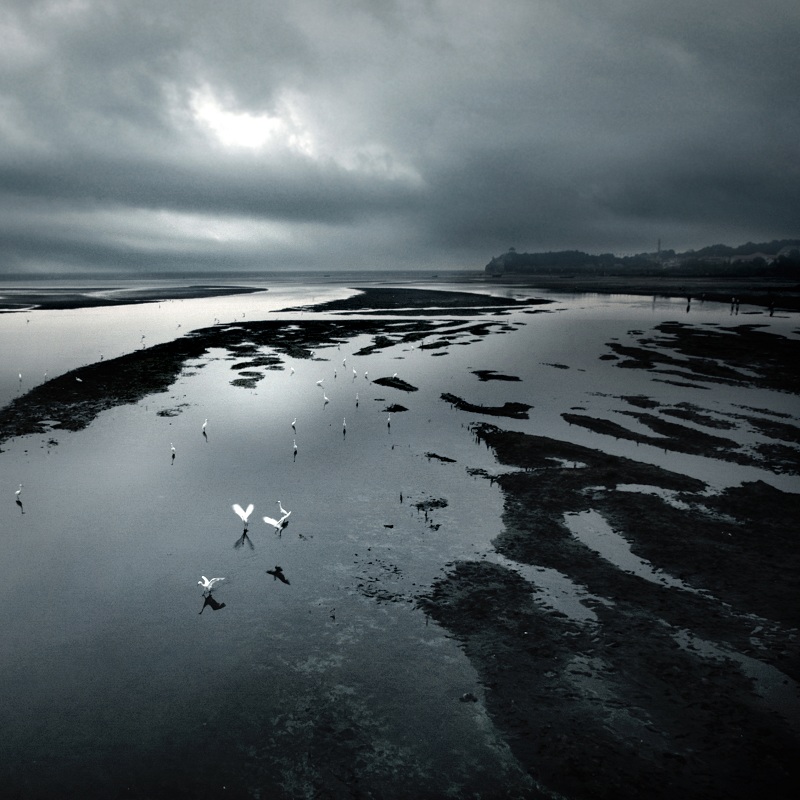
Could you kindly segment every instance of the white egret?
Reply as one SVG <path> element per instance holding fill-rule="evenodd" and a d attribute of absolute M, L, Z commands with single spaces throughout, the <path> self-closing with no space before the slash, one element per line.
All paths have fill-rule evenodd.
<path fill-rule="evenodd" d="M 276 519 L 266 516 L 263 517 L 264 522 L 269 525 L 273 526 L 278 534 L 285 528 L 288 523 L 288 518 L 292 512 L 288 512 L 279 518 L 281 519 Z"/>
<path fill-rule="evenodd" d="M 21 484 L 20 482 L 19 487 L 15 492 L 16 497 L 18 498 L 20 496 L 23 486 L 22 482 Z"/>
<path fill-rule="evenodd" d="M 342 425 L 343 434 L 346 434 L 346 429 L 347 427 L 346 422 L 346 418 L 343 418 L 343 427 Z"/>
<path fill-rule="evenodd" d="M 295 372 L 295 369 L 292 365 L 292 367 L 290 367 L 290 373 L 292 376 Z"/>
<path fill-rule="evenodd" d="M 354 366 L 352 369 L 353 375 L 353 376 L 354 381 L 357 377 L 357 372 Z"/>
<path fill-rule="evenodd" d="M 329 403 L 329 399 L 323 392 L 323 401 L 324 405 L 328 404 Z"/>
<path fill-rule="evenodd" d="M 295 439 L 294 441 L 293 439 L 293 452 L 295 457 L 298 451 L 298 447 Z"/>
<path fill-rule="evenodd" d="M 294 429 L 292 430 L 296 430 L 296 426 L 297 418 L 295 417 L 292 422 L 290 426 Z"/>
<path fill-rule="evenodd" d="M 214 585 L 219 582 L 226 579 L 222 577 L 216 577 L 210 579 L 203 575 L 200 580 L 197 584 L 203 586 L 204 591 L 210 592 Z"/>
<path fill-rule="evenodd" d="M 205 435 L 208 422 L 208 421 L 207 417 L 204 421 L 204 422 L 202 425 L 202 431 Z"/>
<path fill-rule="evenodd" d="M 342 365 L 345 366 L 346 366 L 346 357 L 344 357 L 342 361 Z"/>
<path fill-rule="evenodd" d="M 233 511 L 240 517 L 244 524 L 244 530 L 246 531 L 248 527 L 248 523 L 249 517 L 254 509 L 254 505 L 250 503 L 245 511 L 239 504 L 233 504 L 232 507 Z"/>
<path fill-rule="evenodd" d="M 288 516 L 291 512 L 287 511 L 282 505 L 281 501 L 279 500 L 278 499 L 277 503 L 279 506 L 279 510 L 282 516 Z"/>
<path fill-rule="evenodd" d="M 359 395 L 357 391 L 355 398 L 356 407 L 359 403 Z"/>
<path fill-rule="evenodd" d="M 316 385 L 321 387 L 323 384 L 324 379 L 321 379 L 316 381 Z"/>
<path fill-rule="evenodd" d="M 364 374 L 364 378 L 368 380 L 368 371 L 365 371 Z"/>

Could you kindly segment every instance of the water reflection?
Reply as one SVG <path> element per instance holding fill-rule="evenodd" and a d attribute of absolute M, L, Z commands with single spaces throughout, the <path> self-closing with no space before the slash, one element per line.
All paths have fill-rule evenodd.
<path fill-rule="evenodd" d="M 209 606 L 215 611 L 223 608 L 227 605 L 224 603 L 219 603 L 210 593 L 204 597 L 204 601 L 203 606 L 198 614 L 202 614 L 206 607 Z"/>
<path fill-rule="evenodd" d="M 254 545 L 250 539 L 248 535 L 246 527 L 241 536 L 237 538 L 233 548 L 238 549 L 243 547 L 245 543 L 248 545 L 251 550 L 254 550 Z"/>
<path fill-rule="evenodd" d="M 266 570 L 266 573 L 272 575 L 274 580 L 279 580 L 285 584 L 289 585 L 290 581 L 286 578 L 283 570 L 281 566 L 276 565 L 273 570 Z"/>

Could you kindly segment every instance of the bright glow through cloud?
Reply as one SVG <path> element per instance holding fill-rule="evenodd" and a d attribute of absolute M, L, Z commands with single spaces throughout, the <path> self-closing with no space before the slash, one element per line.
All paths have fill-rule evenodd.
<path fill-rule="evenodd" d="M 210 87 L 206 86 L 193 92 L 191 98 L 191 108 L 196 121 L 203 127 L 212 133 L 221 144 L 227 147 L 236 147 L 257 150 L 269 147 L 284 148 L 310 156 L 315 154 L 310 133 L 301 126 L 296 110 L 286 101 L 281 101 L 281 113 L 277 115 L 244 111 L 234 111 L 226 108 Z"/>

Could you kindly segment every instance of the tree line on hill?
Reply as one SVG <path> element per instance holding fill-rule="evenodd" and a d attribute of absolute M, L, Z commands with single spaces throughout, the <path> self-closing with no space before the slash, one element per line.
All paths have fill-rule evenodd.
<path fill-rule="evenodd" d="M 520 273 L 529 274 L 597 274 L 725 276 L 743 276 L 750 275 L 800 278 L 800 239 L 784 239 L 763 243 L 750 242 L 735 247 L 719 244 L 678 253 L 673 250 L 664 250 L 627 256 L 618 256 L 612 253 L 591 254 L 576 250 L 531 253 L 519 252 L 512 248 L 502 255 L 493 257 L 484 270 L 490 274 Z"/>

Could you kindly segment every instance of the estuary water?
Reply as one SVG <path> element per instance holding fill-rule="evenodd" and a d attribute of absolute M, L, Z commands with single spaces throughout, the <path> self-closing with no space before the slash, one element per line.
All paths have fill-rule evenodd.
<path fill-rule="evenodd" d="M 483 709 L 483 689 L 461 648 L 417 608 L 414 600 L 457 559 L 495 558 L 491 542 L 502 530 L 502 495 L 488 477 L 504 469 L 469 430 L 474 421 L 575 442 L 696 476 L 717 488 L 759 478 L 790 492 L 800 488 L 795 477 L 602 437 L 566 423 L 560 414 L 575 408 L 612 420 L 624 407 L 621 396 L 646 395 L 665 403 L 690 402 L 722 414 L 746 407 L 797 417 L 796 397 L 755 388 L 675 385 L 601 359 L 610 341 L 628 342 L 664 321 L 731 324 L 729 307 L 640 297 L 544 295 L 553 302 L 531 310 L 452 318 L 465 326 L 476 319 L 498 324 L 487 336 L 465 335 L 443 348 L 421 349 L 402 342 L 364 356 L 356 354 L 373 340 L 364 335 L 318 348 L 312 360 L 281 356 L 279 369 L 263 368 L 252 386 L 234 385 L 243 361 L 220 347 L 189 363 L 169 390 L 102 413 L 83 431 L 20 437 L 2 443 L 0 477 L 4 500 L 0 555 L 4 576 L 0 663 L 4 734 L 0 743 L 0 776 L 15 796 L 146 797 L 347 797 L 351 786 L 385 797 L 497 796 L 520 797 L 533 786 Z M 49 377 L 214 325 L 276 318 L 291 326 L 330 315 L 294 307 L 350 296 L 357 286 L 392 284 L 384 274 L 355 281 L 275 282 L 249 294 L 63 311 L 22 311 L 0 315 L 0 402 L 7 403 Z M 526 420 L 456 410 L 440 398 L 445 391 L 486 407 L 512 401 L 532 406 Z M 467 284 L 427 277 L 423 286 L 522 298 L 536 291 L 477 282 Z M 796 337 L 796 319 L 743 309 L 735 323 L 751 322 Z M 536 588 L 557 605 L 573 588 L 549 573 Z M 373 382 L 395 373 L 418 389 L 408 393 Z M 262 518 L 278 516 L 278 502 L 293 513 L 280 534 Z M 223 577 L 208 603 L 198 583 L 201 576 Z M 232 505 L 255 505 L 246 535 Z M 517 381 L 479 381 L 479 370 L 493 370 Z M 751 445 L 758 434 L 743 428 L 725 434 Z M 288 584 L 267 572 L 279 564 Z"/>

